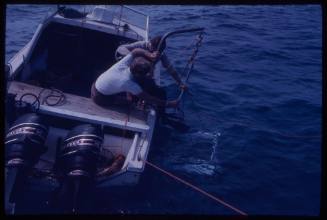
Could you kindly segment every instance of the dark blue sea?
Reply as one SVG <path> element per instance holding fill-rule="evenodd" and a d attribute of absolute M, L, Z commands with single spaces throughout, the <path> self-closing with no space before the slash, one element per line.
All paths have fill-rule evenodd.
<path fill-rule="evenodd" d="M 184 112 L 185 122 L 191 128 L 183 133 L 167 126 L 157 129 L 149 155 L 149 161 L 251 215 L 294 215 L 317 216 L 320 212 L 322 112 L 322 11 L 319 5 L 291 5 L 269 6 L 265 5 L 181 6 L 138 6 L 133 7 L 150 15 L 150 35 L 153 36 L 182 28 L 205 27 L 205 35 L 188 82 L 190 94 L 186 94 L 181 105 Z M 232 210 L 152 168 L 147 166 L 140 183 L 131 194 L 115 192 L 115 196 L 109 193 L 98 196 L 92 213 L 111 214 L 167 214 L 232 215 L 237 214 Z M 8 5 L 6 12 L 6 55 L 6 62 L 31 39 L 38 25 L 52 6 L 42 5 Z M 177 70 L 181 73 L 189 56 L 195 36 L 188 34 L 168 39 L 167 54 Z M 33 195 L 33 201 L 28 206 L 21 208 L 21 213 L 52 213 L 46 206 L 44 195 Z M 174 81 L 162 69 L 162 80 L 170 99 L 176 98 L 178 94 Z"/>

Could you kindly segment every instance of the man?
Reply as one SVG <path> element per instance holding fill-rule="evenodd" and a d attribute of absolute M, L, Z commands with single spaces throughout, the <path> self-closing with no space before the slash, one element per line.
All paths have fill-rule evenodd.
<path fill-rule="evenodd" d="M 119 59 L 127 55 L 131 51 L 136 48 L 141 48 L 150 52 L 152 52 L 156 51 L 161 39 L 161 36 L 159 36 L 152 38 L 149 42 L 143 41 L 139 41 L 129 44 L 125 44 L 118 47 L 116 51 L 116 57 Z M 175 69 L 174 69 L 167 56 L 166 56 L 164 52 L 160 58 L 162 65 L 174 79 L 181 89 L 187 89 L 186 85 L 183 84 Z M 152 74 L 152 76 L 159 71 L 160 70 L 157 70 L 153 69 Z M 165 42 L 163 42 L 162 47 L 163 48 L 167 47 L 166 46 Z M 155 67 L 158 68 L 157 64 Z"/>
<path fill-rule="evenodd" d="M 151 85 L 150 88 L 154 91 L 154 95 L 151 91 L 142 88 L 142 84 L 147 84 L 146 82 L 149 78 L 151 71 L 153 71 L 153 63 L 158 57 L 158 52 L 151 53 L 141 48 L 136 48 L 122 59 L 98 77 L 96 81 L 92 86 L 91 93 L 91 97 L 94 101 L 96 103 L 103 106 L 114 105 L 125 105 L 131 102 L 128 92 L 136 96 L 143 100 L 156 105 L 162 109 L 165 107 L 177 108 L 179 102 L 178 100 L 168 101 L 165 100 L 165 93 L 163 93 L 159 87 Z M 146 89 L 149 86 L 145 86 Z"/>

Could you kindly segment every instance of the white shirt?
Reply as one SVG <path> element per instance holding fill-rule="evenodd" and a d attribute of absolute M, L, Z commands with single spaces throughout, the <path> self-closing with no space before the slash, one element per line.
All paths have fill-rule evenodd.
<path fill-rule="evenodd" d="M 116 51 L 116 56 L 124 56 L 128 54 L 131 51 L 136 48 L 141 48 L 146 50 L 150 50 L 150 46 L 151 44 L 150 42 L 142 41 L 138 41 L 133 43 L 128 44 L 124 44 L 119 46 Z M 157 85 L 160 85 L 160 69 L 159 62 L 157 62 L 156 66 L 155 64 L 154 75 L 154 79 Z M 167 67 L 171 66 L 171 64 L 167 56 L 166 56 L 164 52 L 163 52 L 161 57 L 161 61 L 162 65 Z"/>
<path fill-rule="evenodd" d="M 116 94 L 122 92 L 129 92 L 134 95 L 139 95 L 142 91 L 141 87 L 134 81 L 132 79 L 132 75 L 129 67 L 133 59 L 133 57 L 131 53 L 125 56 L 125 57 L 99 76 L 95 83 L 95 87 L 101 94 L 106 95 L 111 95 Z"/>

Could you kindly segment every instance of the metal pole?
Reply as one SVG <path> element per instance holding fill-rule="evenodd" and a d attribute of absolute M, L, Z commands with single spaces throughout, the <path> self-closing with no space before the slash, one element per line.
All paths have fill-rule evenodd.
<path fill-rule="evenodd" d="M 186 83 L 189 77 L 190 73 L 193 68 L 194 64 L 192 62 L 192 64 L 187 75 L 187 77 L 185 81 L 183 82 Z M 183 89 L 177 99 L 179 102 L 181 100 L 184 94 L 184 90 Z"/>
<path fill-rule="evenodd" d="M 194 28 L 190 29 L 185 29 L 169 32 L 164 35 L 161 39 L 156 50 L 160 52 L 160 56 L 162 55 L 163 49 L 161 48 L 164 41 L 170 36 L 177 34 L 192 32 L 204 31 L 204 28 Z M 194 64 L 192 63 L 191 67 L 187 75 L 187 76 L 185 83 L 188 80 L 189 76 Z M 184 90 L 182 90 L 180 94 L 177 99 L 177 100 L 181 100 L 182 97 L 184 93 Z M 160 58 L 161 57 L 157 58 L 160 59 Z"/>

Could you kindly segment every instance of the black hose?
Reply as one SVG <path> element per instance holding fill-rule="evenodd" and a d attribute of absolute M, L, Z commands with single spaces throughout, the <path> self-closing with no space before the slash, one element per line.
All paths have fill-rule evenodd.
<path fill-rule="evenodd" d="M 38 111 L 40 107 L 40 103 L 41 105 L 39 98 L 39 97 L 32 93 L 27 93 L 23 94 L 20 98 L 19 101 L 21 103 L 23 102 L 23 98 L 27 96 L 31 96 L 35 98 L 35 101 L 30 105 L 34 106 L 37 101 L 37 104 L 36 111 Z"/>
<path fill-rule="evenodd" d="M 45 103 L 49 106 L 54 106 L 59 105 L 59 104 L 64 102 L 66 99 L 66 98 L 65 94 L 61 91 L 57 89 L 53 88 L 50 88 L 50 94 L 45 96 L 42 101 L 42 104 Z M 59 98 L 56 103 L 51 103 L 47 100 L 51 97 Z M 41 98 L 41 94 L 46 90 L 48 89 L 46 88 L 45 88 L 41 90 L 38 96 L 39 100 Z M 58 95 L 52 94 L 55 92 L 59 93 Z"/>
<path fill-rule="evenodd" d="M 45 99 L 45 103 L 50 106 L 54 106 L 58 105 L 63 102 L 64 102 L 66 98 L 65 94 L 61 91 L 57 89 L 53 88 L 51 88 L 50 87 L 51 91 L 50 95 L 46 96 Z M 49 103 L 48 98 L 51 98 L 49 97 L 54 97 L 59 98 L 57 102 L 53 103 Z M 59 93 L 59 95 L 55 95 L 51 93 L 55 92 Z"/>
<path fill-rule="evenodd" d="M 185 29 L 169 32 L 164 35 L 161 39 L 158 45 L 157 50 L 158 51 L 161 53 L 163 52 L 162 45 L 163 43 L 166 39 L 167 38 L 172 35 L 177 34 L 185 33 L 190 32 L 204 31 L 204 28 L 195 28 L 191 29 Z"/>

